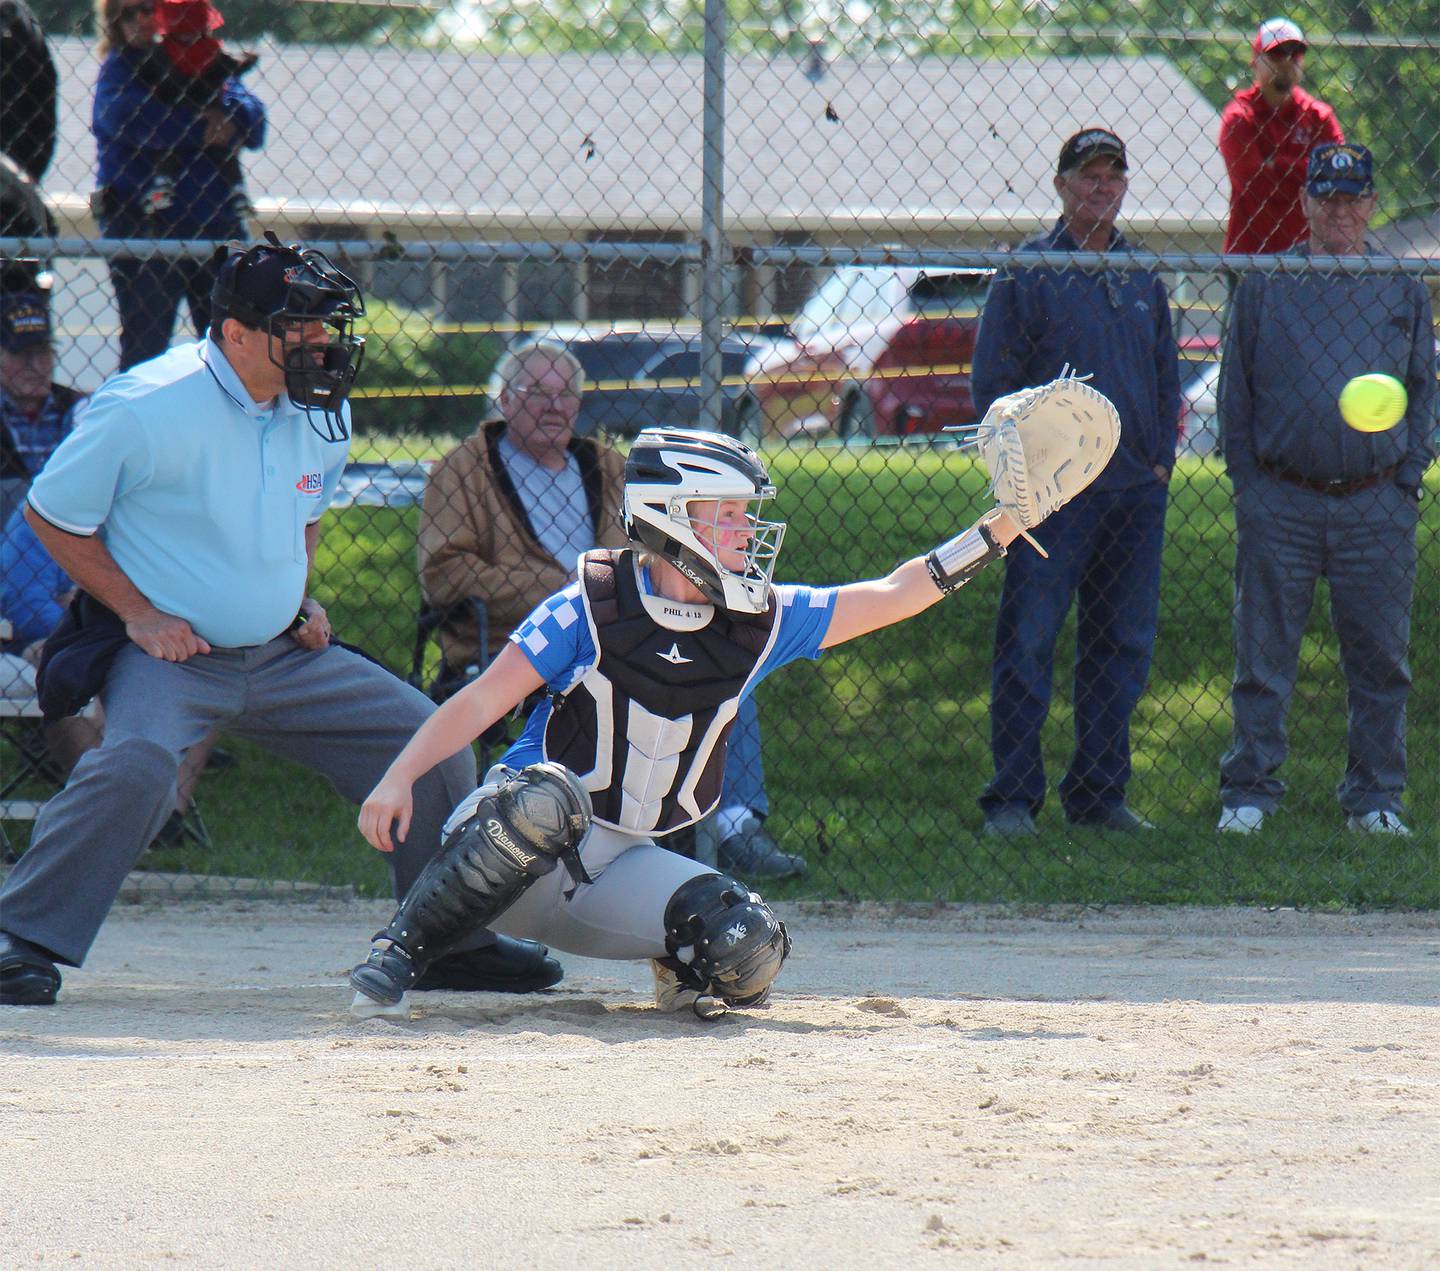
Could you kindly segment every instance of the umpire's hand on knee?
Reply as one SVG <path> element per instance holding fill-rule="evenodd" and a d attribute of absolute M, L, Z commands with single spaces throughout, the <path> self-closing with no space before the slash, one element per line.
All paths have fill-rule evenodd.
<path fill-rule="evenodd" d="M 189 623 L 182 618 L 153 609 L 126 622 L 126 632 L 130 639 L 151 656 L 163 660 L 180 663 L 199 653 L 209 653 L 211 646 L 194 632 Z"/>

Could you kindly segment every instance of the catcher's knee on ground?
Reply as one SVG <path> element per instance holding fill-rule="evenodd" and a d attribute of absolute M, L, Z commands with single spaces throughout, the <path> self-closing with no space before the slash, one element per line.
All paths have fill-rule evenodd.
<path fill-rule="evenodd" d="M 682 990 L 718 997 L 728 1006 L 741 1007 L 763 1005 L 792 945 L 785 928 L 763 899 L 742 883 L 724 874 L 704 874 L 686 881 L 671 897 L 664 916 L 668 957 L 657 961 L 657 967 L 672 972 Z"/>
<path fill-rule="evenodd" d="M 386 1006 L 396 1004 L 429 964 L 505 911 L 535 880 L 551 872 L 562 858 L 576 851 L 590 824 L 591 810 L 588 794 L 570 772 L 556 763 L 534 764 L 482 792 L 469 816 L 451 829 L 440 851 L 413 884 L 386 929 L 375 936 L 369 958 L 350 973 L 350 984 L 363 995 Z"/>

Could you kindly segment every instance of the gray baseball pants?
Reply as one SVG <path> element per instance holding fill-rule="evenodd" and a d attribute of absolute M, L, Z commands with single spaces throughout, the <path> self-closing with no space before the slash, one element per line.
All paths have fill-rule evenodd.
<path fill-rule="evenodd" d="M 648 836 L 592 825 L 581 846 L 580 857 L 592 882 L 577 884 L 562 864 L 530 885 L 510 907 L 489 924 L 493 930 L 512 937 L 536 940 L 568 953 L 604 959 L 631 960 L 667 957 L 664 917 L 670 898 L 689 878 L 717 872 L 712 868 L 664 848 Z M 503 773 L 497 765 L 486 774 L 486 784 L 456 808 L 446 830 L 470 817 L 477 800 L 495 788 Z"/>
<path fill-rule="evenodd" d="M 212 651 L 179 664 L 158 660 L 130 644 L 116 658 L 101 694 L 106 717 L 103 744 L 82 757 L 65 788 L 42 808 L 29 848 L 0 889 L 0 929 L 44 947 L 65 964 L 82 963 L 125 878 L 172 811 L 178 769 L 185 752 L 215 726 L 250 739 L 321 774 L 349 802 L 360 803 L 434 707 L 427 697 L 361 656 L 335 646 L 318 651 L 304 650 L 287 633 L 259 647 Z M 387 858 L 397 898 L 403 896 L 440 844 L 440 830 L 451 808 L 476 786 L 473 754 L 467 747 L 416 783 L 413 820 L 407 841 Z M 481 929 L 470 947 L 484 945 L 492 937 Z M 370 850 L 356 834 L 356 851 Z"/>
<path fill-rule="evenodd" d="M 1376 810 L 1401 812 L 1406 775 L 1405 719 L 1411 675 L 1407 657 L 1416 562 L 1417 504 L 1390 482 L 1340 498 L 1307 490 L 1259 473 L 1237 498 L 1237 545 L 1234 620 L 1236 671 L 1232 690 L 1233 738 L 1221 764 L 1221 796 L 1224 807 L 1255 806 L 1268 813 L 1276 808 L 1286 788 L 1277 773 L 1287 754 L 1286 714 L 1296 681 L 1300 648 L 1319 577 L 1328 579 L 1332 622 L 1338 637 L 1341 667 L 1347 685 L 1348 755 L 1337 793 L 1342 810 L 1353 816 Z"/>

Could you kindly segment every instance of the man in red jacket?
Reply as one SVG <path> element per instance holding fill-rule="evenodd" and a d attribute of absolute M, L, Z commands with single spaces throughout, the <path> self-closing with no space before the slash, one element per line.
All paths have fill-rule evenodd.
<path fill-rule="evenodd" d="M 1230 214 L 1223 250 L 1227 253 L 1256 254 L 1285 252 L 1308 238 L 1307 222 L 1300 201 L 1310 151 L 1317 145 L 1345 140 L 1333 108 L 1299 88 L 1307 45 L 1298 26 L 1286 18 L 1273 18 L 1261 23 L 1253 43 L 1254 86 L 1236 93 L 1222 114 L 1219 145 L 1231 183 Z"/>

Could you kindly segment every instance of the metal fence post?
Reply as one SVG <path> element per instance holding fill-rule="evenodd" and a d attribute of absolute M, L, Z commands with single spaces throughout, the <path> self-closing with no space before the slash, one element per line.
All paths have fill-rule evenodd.
<path fill-rule="evenodd" d="M 702 135 L 702 246 L 700 420 L 702 428 L 719 432 L 721 421 L 721 361 L 720 342 L 727 255 L 723 223 L 724 203 L 725 57 L 726 17 L 725 0 L 705 0 L 705 15 Z"/>

